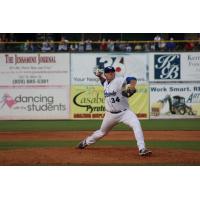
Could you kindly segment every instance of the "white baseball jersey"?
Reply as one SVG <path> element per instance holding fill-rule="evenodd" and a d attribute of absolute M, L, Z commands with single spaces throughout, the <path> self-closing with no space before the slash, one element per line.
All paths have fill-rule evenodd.
<path fill-rule="evenodd" d="M 123 96 L 122 95 L 122 86 L 126 79 L 121 77 L 115 77 L 109 84 L 106 80 L 103 85 L 104 87 L 105 105 L 106 111 L 113 112 L 123 111 L 124 110 L 129 108 L 128 102 L 128 98 Z"/>

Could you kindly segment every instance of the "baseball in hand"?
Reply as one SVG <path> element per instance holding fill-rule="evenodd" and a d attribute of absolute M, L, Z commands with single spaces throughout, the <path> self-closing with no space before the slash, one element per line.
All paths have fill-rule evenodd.
<path fill-rule="evenodd" d="M 103 73 L 104 72 L 100 69 L 96 67 L 94 67 L 93 70 L 94 75 L 98 77 L 100 77 Z"/>

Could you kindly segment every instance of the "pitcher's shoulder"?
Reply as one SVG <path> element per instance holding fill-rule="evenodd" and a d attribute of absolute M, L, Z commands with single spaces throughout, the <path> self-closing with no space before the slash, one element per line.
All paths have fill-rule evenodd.
<path fill-rule="evenodd" d="M 117 82 L 125 82 L 123 81 L 127 78 L 121 77 L 116 77 L 115 80 Z"/>

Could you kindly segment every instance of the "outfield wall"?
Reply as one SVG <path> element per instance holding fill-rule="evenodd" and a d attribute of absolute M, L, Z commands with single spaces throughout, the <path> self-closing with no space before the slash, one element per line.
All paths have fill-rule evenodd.
<path fill-rule="evenodd" d="M 128 76 L 132 75 L 138 78 L 137 93 L 129 99 L 130 107 L 137 115 L 140 119 L 183 118 L 200 118 L 200 53 L 182 53 L 178 52 L 168 53 L 123 53 L 118 53 L 22 53 L 10 53 L 0 54 L 0 120 L 49 119 L 99 119 L 103 118 L 105 109 L 104 104 L 103 89 L 98 79 L 93 73 L 94 66 L 101 68 L 111 65 L 115 67 L 116 71 L 116 76 Z M 181 102 L 177 105 L 177 97 Z"/>

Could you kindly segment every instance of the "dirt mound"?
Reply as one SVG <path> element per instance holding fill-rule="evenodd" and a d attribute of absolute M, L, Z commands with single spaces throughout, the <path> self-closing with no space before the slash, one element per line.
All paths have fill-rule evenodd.
<path fill-rule="evenodd" d="M 122 166 L 127 165 L 200 165 L 200 152 L 198 151 L 181 150 L 167 149 L 152 149 L 154 154 L 150 157 L 142 157 L 138 156 L 137 149 L 129 148 L 115 148 L 103 147 L 93 148 L 91 147 L 83 150 L 68 148 L 37 148 L 27 149 L 5 150 L 0 150 L 0 165 L 8 165 L 6 166 L 15 165 L 59 165 L 120 165 Z"/>

